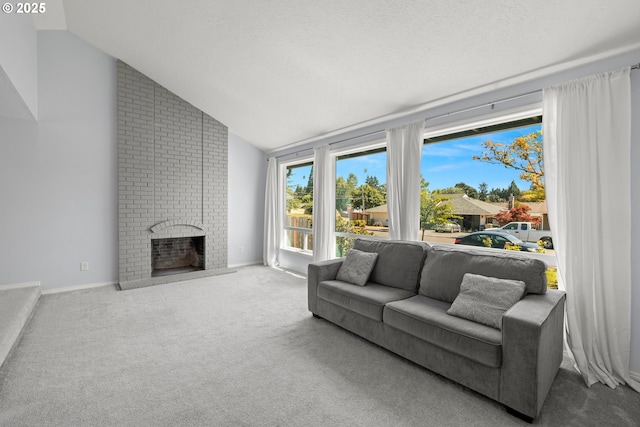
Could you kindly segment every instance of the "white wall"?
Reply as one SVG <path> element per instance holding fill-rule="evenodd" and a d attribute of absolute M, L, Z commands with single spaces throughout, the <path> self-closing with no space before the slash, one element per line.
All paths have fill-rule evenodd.
<path fill-rule="evenodd" d="M 100 283 L 116 283 L 118 276 L 116 66 L 115 60 L 92 47 L 67 31 L 38 31 L 38 76 L 39 122 L 0 118 L 0 285 L 39 281 L 44 290 Z M 230 131 L 229 136 L 229 181 L 228 260 L 230 267 L 262 262 L 265 160 L 265 154 Z M 89 271 L 80 271 L 80 262 L 89 262 Z"/>
<path fill-rule="evenodd" d="M 265 153 L 251 145 L 230 130 L 228 148 L 228 171 L 229 176 L 228 199 L 228 263 L 230 267 L 249 264 L 262 263 L 264 219 L 264 208 L 266 165 Z"/>
<path fill-rule="evenodd" d="M 0 119 L 0 270 L 0 284 L 40 281 L 43 289 L 117 281 L 117 150 L 116 127 L 116 63 L 114 59 L 100 52 L 66 31 L 38 31 L 38 122 L 6 119 Z M 79 271 L 82 261 L 89 262 L 89 271 Z"/>
<path fill-rule="evenodd" d="M 29 119 L 37 118 L 38 103 L 37 90 L 37 35 L 32 18 L 29 14 L 0 13 L 0 61 L 0 112 L 2 117 L 7 117 Z"/>

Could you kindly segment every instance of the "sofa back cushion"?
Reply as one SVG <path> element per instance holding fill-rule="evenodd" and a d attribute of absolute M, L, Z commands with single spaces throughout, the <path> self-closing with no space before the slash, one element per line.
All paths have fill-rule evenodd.
<path fill-rule="evenodd" d="M 509 251 L 497 252 L 487 250 L 452 247 L 438 246 L 429 248 L 421 275 L 419 294 L 429 297 L 452 303 L 459 293 L 464 274 L 469 273 L 502 279 L 518 280 L 525 283 L 527 293 L 544 294 L 547 288 L 546 265 L 543 261 Z"/>
<path fill-rule="evenodd" d="M 417 292 L 418 283 L 423 264 L 429 245 L 423 242 L 397 241 L 378 241 L 357 239 L 354 244 L 354 249 L 369 252 L 374 252 L 378 254 L 376 263 L 369 279 L 370 282 L 415 292 Z"/>

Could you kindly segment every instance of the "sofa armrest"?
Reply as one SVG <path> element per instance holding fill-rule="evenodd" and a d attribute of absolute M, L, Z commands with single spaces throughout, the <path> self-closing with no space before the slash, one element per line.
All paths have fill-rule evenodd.
<path fill-rule="evenodd" d="M 503 353 L 500 386 L 500 402 L 512 409 L 531 418 L 537 418 L 547 394 L 556 375 L 563 357 L 563 339 L 565 292 L 549 289 L 545 294 L 537 295 L 529 294 L 506 312 L 502 320 L 502 339 Z"/>
<path fill-rule="evenodd" d="M 315 314 L 317 311 L 317 287 L 320 282 L 327 280 L 334 280 L 340 267 L 343 263 L 343 259 L 333 259 L 329 260 L 308 264 L 308 307 L 311 312 Z"/>

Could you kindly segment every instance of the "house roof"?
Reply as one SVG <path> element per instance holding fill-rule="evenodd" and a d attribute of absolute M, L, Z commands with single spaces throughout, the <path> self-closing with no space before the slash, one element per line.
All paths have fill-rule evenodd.
<path fill-rule="evenodd" d="M 225 0 L 192 2 L 123 0 L 96 1 L 76 0 L 48 0 L 46 14 L 33 15 L 37 30 L 65 29 L 114 58 L 118 58 L 230 128 L 231 132 L 266 152 L 313 143 L 324 138 L 336 138 L 362 128 L 381 131 L 394 120 L 423 116 L 431 109 L 570 70 L 640 49 L 640 2 L 636 0 L 545 0 L 514 3 L 494 0 L 460 1 L 357 0 L 325 2 L 311 0 L 255 2 Z"/>
<path fill-rule="evenodd" d="M 438 197 L 448 198 L 444 203 L 448 203 L 452 205 L 454 214 L 459 215 L 487 215 L 492 216 L 497 214 L 504 209 L 493 204 L 470 198 L 465 194 L 438 194 Z M 363 211 L 366 213 L 387 213 L 388 209 L 387 203 L 379 206 L 370 208 Z"/>
<path fill-rule="evenodd" d="M 468 197 L 466 194 L 440 194 L 437 196 L 449 199 L 443 202 L 452 205 L 453 213 L 457 215 L 485 215 L 492 216 L 497 214 L 504 209 L 491 203 L 489 203 Z"/>

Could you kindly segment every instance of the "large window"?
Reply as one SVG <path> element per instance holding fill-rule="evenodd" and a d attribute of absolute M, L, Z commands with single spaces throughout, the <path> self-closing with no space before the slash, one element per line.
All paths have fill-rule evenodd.
<path fill-rule="evenodd" d="M 541 229 L 548 229 L 544 184 L 541 121 L 541 115 L 511 122 L 471 129 L 455 133 L 426 138 L 422 151 L 421 168 L 422 179 L 421 194 L 421 240 L 434 242 L 453 243 L 458 235 L 500 227 L 512 221 L 531 222 Z"/>
<path fill-rule="evenodd" d="M 312 223 L 313 201 L 313 162 L 306 162 L 297 164 L 285 166 L 284 171 L 286 185 L 285 198 L 285 207 L 284 246 L 288 248 L 308 252 L 313 252 Z"/>
<path fill-rule="evenodd" d="M 344 257 L 357 237 L 370 236 L 381 238 L 388 238 L 388 222 L 386 194 L 386 166 L 387 156 L 385 147 L 336 156 L 335 201 L 335 214 L 336 257 Z"/>

